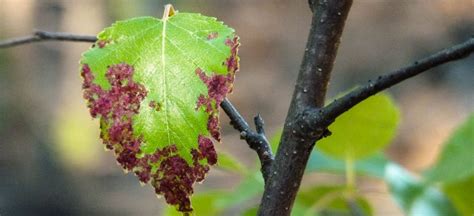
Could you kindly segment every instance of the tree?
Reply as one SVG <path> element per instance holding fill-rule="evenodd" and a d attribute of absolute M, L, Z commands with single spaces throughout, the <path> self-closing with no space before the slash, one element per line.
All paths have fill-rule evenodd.
<path fill-rule="evenodd" d="M 472 38 L 463 43 L 441 51 L 400 69 L 379 77 L 373 81 L 353 90 L 340 98 L 325 106 L 325 97 L 339 42 L 352 1 L 309 1 L 310 8 L 313 12 L 312 24 L 292 101 L 287 116 L 279 147 L 276 156 L 274 157 L 263 129 L 263 120 L 259 115 L 255 119 L 256 130 L 252 130 L 249 125 L 240 115 L 236 108 L 226 99 L 221 103 L 221 107 L 232 120 L 234 127 L 239 131 L 242 138 L 248 143 L 249 147 L 255 150 L 261 162 L 261 169 L 265 182 L 265 190 L 259 212 L 260 215 L 289 215 L 297 194 L 304 171 L 312 149 L 319 140 L 331 134 L 328 128 L 340 115 L 371 96 L 383 90 L 439 65 L 466 57 L 474 50 L 474 42 Z M 1 42 L 0 47 L 7 47 L 32 42 L 47 40 L 61 40 L 95 42 L 96 36 L 82 36 L 60 33 L 38 31 L 33 36 Z M 295 152 L 298 154 L 287 154 Z"/>

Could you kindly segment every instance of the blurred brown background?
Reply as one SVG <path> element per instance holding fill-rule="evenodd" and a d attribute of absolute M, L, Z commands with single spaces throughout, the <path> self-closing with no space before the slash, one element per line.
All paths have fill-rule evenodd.
<path fill-rule="evenodd" d="M 164 200 L 157 200 L 150 186 L 140 187 L 133 175 L 124 175 L 114 161 L 112 154 L 104 152 L 98 136 L 98 121 L 90 118 L 82 97 L 78 62 L 82 52 L 91 45 L 86 43 L 46 42 L 0 50 L 0 215 L 159 215 Z M 229 97 L 249 121 L 258 112 L 264 116 L 269 136 L 281 127 L 286 114 L 305 44 L 311 17 L 306 0 L 253 0 L 185 0 L 173 1 L 151 0 L 0 0 L 0 39 L 28 35 L 35 29 L 70 32 L 93 35 L 116 20 L 148 15 L 160 17 L 164 3 L 172 3 L 179 11 L 196 12 L 217 17 L 236 30 L 241 39 L 241 69 L 237 77 L 234 94 Z M 355 0 L 344 32 L 331 83 L 329 98 L 360 83 L 409 63 L 430 53 L 462 41 L 474 34 L 474 1 L 470 0 Z M 397 138 L 387 152 L 389 156 L 413 171 L 419 171 L 433 163 L 442 143 L 456 126 L 474 109 L 474 56 L 458 62 L 444 65 L 389 90 L 401 108 L 402 119 Z M 359 180 L 362 190 L 374 205 L 376 215 L 401 215 L 401 211 L 386 193 L 386 188 L 381 182 L 364 178 Z M 230 127 L 226 116 L 222 114 L 224 141 L 217 147 L 231 152 L 249 166 L 254 166 L 255 155 Z M 232 189 L 238 182 L 238 176 L 214 169 L 203 185 L 197 185 L 198 191 L 210 188 Z M 313 174 L 305 177 L 304 183 L 321 184 L 339 177 L 326 174 Z"/>

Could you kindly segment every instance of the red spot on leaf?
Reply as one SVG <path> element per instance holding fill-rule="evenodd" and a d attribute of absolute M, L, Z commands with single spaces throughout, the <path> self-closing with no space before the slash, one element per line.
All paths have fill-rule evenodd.
<path fill-rule="evenodd" d="M 196 103 L 196 109 L 199 109 L 201 107 L 205 107 L 205 111 L 209 113 L 209 117 L 207 126 L 213 138 L 220 142 L 219 122 L 218 115 L 218 107 L 225 98 L 228 93 L 232 91 L 232 84 L 234 80 L 235 73 L 238 69 L 238 59 L 237 54 L 238 40 L 237 36 L 233 41 L 229 39 L 226 43 L 227 44 L 232 47 L 231 52 L 231 56 L 225 61 L 229 64 L 227 69 L 229 70 L 227 75 L 221 75 L 217 74 L 209 77 L 205 73 L 201 68 L 197 68 L 195 72 L 204 84 L 207 86 L 208 92 L 207 96 L 203 95 L 200 95 Z"/>
<path fill-rule="evenodd" d="M 211 103 L 211 99 L 201 94 L 198 98 L 198 100 L 196 106 L 196 110 L 203 106 L 206 108 L 206 112 L 211 113 L 213 110 L 213 108 Z"/>
<path fill-rule="evenodd" d="M 147 92 L 144 86 L 138 83 L 134 82 L 132 78 L 134 70 L 132 66 L 124 63 L 110 66 L 105 74 L 111 86 L 109 90 L 105 90 L 97 84 L 93 83 L 94 77 L 90 68 L 88 65 L 84 65 L 82 69 L 81 74 L 84 80 L 83 86 L 84 92 L 84 97 L 87 101 L 92 116 L 101 118 L 101 137 L 108 150 L 114 150 L 117 156 L 117 161 L 125 170 L 133 170 L 138 166 L 139 160 L 136 156 L 140 151 L 140 146 L 143 138 L 133 135 L 132 117 L 138 113 L 140 107 L 140 103 L 145 97 Z"/>
<path fill-rule="evenodd" d="M 198 139 L 199 147 L 199 151 L 203 158 L 206 158 L 208 162 L 210 165 L 214 165 L 217 161 L 217 154 L 214 148 L 214 146 L 211 140 L 208 138 L 200 135 Z"/>
<path fill-rule="evenodd" d="M 149 107 L 150 107 L 156 111 L 160 111 L 161 109 L 161 104 L 158 102 L 154 101 L 150 101 L 149 103 Z"/>
<path fill-rule="evenodd" d="M 235 37 L 231 40 L 232 39 L 226 39 L 225 44 L 231 48 L 231 54 L 226 60 L 224 63 L 227 67 L 229 74 L 227 77 L 229 82 L 233 83 L 235 77 L 235 73 L 239 70 L 239 64 L 238 49 L 240 45 L 238 36 L 233 36 Z M 231 93 L 233 89 L 233 85 L 230 85 L 229 90 Z"/>
<path fill-rule="evenodd" d="M 213 32 L 211 33 L 207 36 L 207 40 L 211 40 L 217 38 L 218 36 L 218 32 Z"/>
<path fill-rule="evenodd" d="M 193 184 L 196 182 L 202 181 L 209 170 L 209 166 L 201 164 L 200 160 L 206 159 L 211 166 L 217 162 L 217 155 L 212 142 L 210 139 L 200 135 L 198 139 L 199 148 L 190 150 L 193 157 L 193 162 L 190 166 L 187 161 L 178 155 L 174 154 L 164 149 L 157 152 L 160 152 L 161 163 L 156 173 L 152 174 L 152 178 L 151 182 L 157 194 L 163 194 L 167 203 L 178 206 L 178 210 L 182 212 L 190 212 L 193 210 L 190 202 L 190 197 L 193 193 Z"/>
<path fill-rule="evenodd" d="M 218 141 L 220 141 L 220 131 L 219 120 L 217 114 L 215 115 L 209 116 L 208 123 L 207 122 L 207 127 L 210 132 L 211 136 Z"/>
<path fill-rule="evenodd" d="M 103 48 L 108 44 L 111 42 L 108 40 L 100 40 L 96 42 L 98 43 L 97 44 L 99 48 Z"/>

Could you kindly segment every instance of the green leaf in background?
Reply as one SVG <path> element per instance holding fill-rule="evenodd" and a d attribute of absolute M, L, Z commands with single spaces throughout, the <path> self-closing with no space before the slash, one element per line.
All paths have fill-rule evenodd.
<path fill-rule="evenodd" d="M 471 177 L 462 181 L 443 185 L 443 190 L 450 199 L 453 204 L 462 216 L 470 216 L 474 215 L 474 176 Z"/>
<path fill-rule="evenodd" d="M 218 168 L 232 172 L 236 172 L 240 174 L 246 176 L 248 171 L 246 167 L 231 155 L 225 152 L 220 152 L 218 154 L 219 156 L 219 160 L 217 164 L 217 168 Z"/>
<path fill-rule="evenodd" d="M 312 152 L 307 165 L 306 172 L 326 172 L 345 173 L 346 167 L 345 162 L 339 159 L 333 158 L 321 152 L 321 151 L 317 149 Z M 356 161 L 355 166 L 355 173 L 361 175 L 365 175 L 379 178 L 383 179 L 386 165 L 389 162 L 383 154 L 384 153 L 379 152 L 366 158 Z"/>
<path fill-rule="evenodd" d="M 432 169 L 427 172 L 426 177 L 428 181 L 433 182 L 439 182 L 437 181 L 448 182 L 459 181 L 474 176 L 474 112 L 452 135 L 444 146 L 438 159 Z M 472 204 L 474 206 L 474 200 Z"/>
<path fill-rule="evenodd" d="M 256 170 L 256 172 L 251 173 L 245 177 L 237 187 L 228 196 L 220 198 L 216 203 L 217 208 L 226 208 L 238 205 L 255 197 L 263 192 L 264 188 L 264 181 L 262 176 L 260 172 Z"/>
<path fill-rule="evenodd" d="M 317 142 L 316 148 L 327 154 L 340 159 L 347 159 L 348 157 L 354 160 L 361 159 L 379 151 L 391 142 L 395 135 L 399 119 L 399 110 L 396 106 L 391 98 L 387 94 L 379 93 L 362 102 L 337 118 L 335 122 L 328 127 L 332 135 Z"/>
<path fill-rule="evenodd" d="M 96 45 L 83 54 L 81 61 L 81 74 L 84 80 L 83 86 L 85 99 L 93 117 L 100 118 L 101 137 L 107 149 L 112 150 L 123 169 L 135 173 L 142 183 L 151 183 L 157 194 L 164 195 L 166 202 L 177 207 L 179 211 L 186 212 L 192 211 L 190 200 L 193 190 L 193 183 L 203 181 L 210 165 L 217 163 L 217 155 L 210 137 L 220 141 L 218 105 L 232 89 L 234 75 L 238 68 L 237 50 L 239 45 L 238 39 L 233 30 L 214 18 L 192 13 L 177 13 L 168 4 L 162 20 L 152 17 L 140 17 L 117 22 L 100 33 Z"/>
<path fill-rule="evenodd" d="M 328 155 L 316 148 L 315 148 L 311 154 L 307 165 L 306 172 L 328 172 L 345 173 L 346 169 L 345 161 L 332 157 Z M 358 174 L 371 176 L 384 179 L 385 165 L 389 162 L 385 156 L 382 152 L 378 152 L 366 158 L 359 160 L 355 162 L 355 172 Z M 278 147 L 282 131 L 280 130 L 271 137 L 270 143 L 273 151 L 275 151 Z"/>
<path fill-rule="evenodd" d="M 195 215 L 212 216 L 220 216 L 223 209 L 218 208 L 215 204 L 217 200 L 228 195 L 228 192 L 220 191 L 216 191 L 214 192 L 206 192 L 195 195 L 191 198 L 193 205 Z M 167 205 L 164 209 L 163 216 L 181 216 L 184 214 L 178 211 L 174 208 Z"/>
<path fill-rule="evenodd" d="M 250 208 L 246 210 L 242 213 L 242 216 L 256 216 L 258 212 L 258 207 L 256 206 L 251 208 Z"/>
<path fill-rule="evenodd" d="M 292 215 L 297 216 L 304 215 L 306 212 L 306 208 L 302 206 L 297 202 L 295 202 L 292 208 L 291 216 Z M 244 216 L 256 216 L 258 212 L 258 205 L 253 207 L 252 207 L 243 211 L 241 215 Z M 310 216 L 317 216 L 317 214 L 313 214 Z"/>
<path fill-rule="evenodd" d="M 307 189 L 302 189 L 298 194 L 296 201 L 304 211 L 304 215 L 314 215 L 319 212 L 324 214 L 322 215 L 349 215 L 350 211 L 347 200 L 346 193 L 345 195 L 346 187 L 344 186 L 319 186 Z M 373 215 L 372 209 L 369 204 L 367 200 L 362 197 L 355 197 L 355 202 L 359 209 L 364 215 L 368 216 Z"/>
<path fill-rule="evenodd" d="M 385 179 L 388 185 L 391 194 L 406 213 L 410 216 L 418 216 L 422 215 L 437 216 L 454 216 L 458 215 L 451 203 L 443 193 L 436 188 L 424 184 L 407 171 L 398 165 L 393 163 L 387 164 Z"/>

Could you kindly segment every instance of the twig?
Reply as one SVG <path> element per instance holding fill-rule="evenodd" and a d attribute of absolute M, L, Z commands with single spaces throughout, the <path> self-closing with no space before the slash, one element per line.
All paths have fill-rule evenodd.
<path fill-rule="evenodd" d="M 48 41 L 64 41 L 87 42 L 94 42 L 97 40 L 96 36 L 84 35 L 77 35 L 68 33 L 58 32 L 35 31 L 32 36 L 27 36 L 18 38 L 14 38 L 3 41 L 0 41 L 0 48 L 6 48 L 24 44 L 37 42 Z"/>
<path fill-rule="evenodd" d="M 339 116 L 354 106 L 371 96 L 416 75 L 420 74 L 442 64 L 464 58 L 470 55 L 474 50 L 474 38 L 471 38 L 460 44 L 447 48 L 420 60 L 416 61 L 412 64 L 394 71 L 385 75 L 381 76 L 365 85 L 355 89 L 342 97 L 332 102 L 321 110 L 314 110 L 307 119 L 308 126 L 314 128 L 327 127 Z"/>
<path fill-rule="evenodd" d="M 272 162 L 274 158 L 271 149 L 270 145 L 265 135 L 264 128 L 264 122 L 260 115 L 257 115 L 254 119 L 256 127 L 256 132 L 251 129 L 248 124 L 227 98 L 220 104 L 222 108 L 231 120 L 231 124 L 240 132 L 240 136 L 248 143 L 249 147 L 256 151 L 261 163 L 261 171 L 265 181 L 269 175 Z M 84 35 L 76 35 L 68 33 L 39 31 L 35 31 L 33 35 L 19 38 L 15 38 L 4 41 L 0 41 L 0 48 L 6 48 L 35 42 L 48 41 L 60 41 L 83 42 L 94 42 L 98 39 L 94 36 Z"/>
<path fill-rule="evenodd" d="M 265 135 L 264 128 L 264 122 L 260 114 L 254 117 L 254 121 L 256 128 L 256 132 L 251 129 L 249 125 L 241 115 L 238 111 L 226 97 L 222 103 L 221 102 L 221 107 L 230 119 L 231 120 L 230 124 L 237 130 L 240 132 L 240 137 L 246 141 L 251 149 L 255 150 L 260 160 L 261 164 L 261 170 L 263 177 L 266 183 L 270 172 L 271 165 L 274 159 L 270 145 Z"/>

